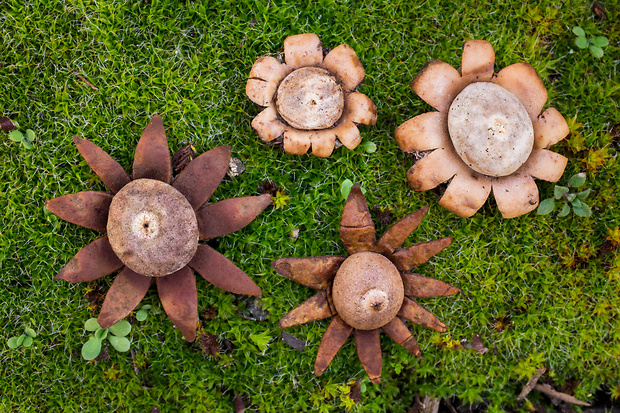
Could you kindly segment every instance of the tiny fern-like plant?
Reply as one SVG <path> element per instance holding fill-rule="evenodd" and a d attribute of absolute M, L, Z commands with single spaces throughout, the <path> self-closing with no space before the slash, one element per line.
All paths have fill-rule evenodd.
<path fill-rule="evenodd" d="M 127 352 L 130 348 L 130 342 L 126 336 L 131 332 L 131 325 L 127 320 L 122 320 L 104 330 L 98 323 L 96 318 L 91 318 L 85 322 L 85 329 L 94 333 L 82 347 L 81 355 L 85 360 L 90 361 L 94 359 L 101 353 L 103 341 L 107 339 L 114 348 L 120 352 Z"/>
<path fill-rule="evenodd" d="M 571 189 L 582 188 L 586 181 L 586 177 L 585 173 L 579 173 L 570 178 L 567 186 L 556 185 L 554 189 L 554 196 L 544 200 L 539 204 L 537 211 L 537 215 L 545 215 L 550 214 L 555 208 L 557 200 L 561 207 L 557 215 L 559 217 L 565 217 L 570 213 L 571 209 L 577 216 L 584 217 L 588 217 L 592 215 L 592 211 L 585 201 L 591 192 L 590 188 L 578 192 Z"/>

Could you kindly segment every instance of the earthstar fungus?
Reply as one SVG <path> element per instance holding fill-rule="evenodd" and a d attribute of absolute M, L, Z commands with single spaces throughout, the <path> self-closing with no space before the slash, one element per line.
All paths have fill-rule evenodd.
<path fill-rule="evenodd" d="M 416 191 L 424 191 L 450 181 L 439 201 L 440 205 L 463 217 L 472 216 L 485 202 L 492 190 L 498 207 L 504 218 L 518 217 L 535 209 L 539 201 L 538 188 L 533 178 L 556 182 L 562 175 L 568 159 L 547 149 L 552 145 L 565 138 L 570 130 L 562 115 L 554 107 L 541 112 L 547 100 L 547 90 L 533 67 L 526 63 L 513 64 L 494 74 L 495 53 L 490 43 L 482 40 L 465 41 L 460 72 L 445 62 L 434 60 L 429 61 L 410 84 L 414 92 L 438 111 L 425 113 L 408 120 L 397 128 L 395 135 L 398 145 L 406 152 L 429 152 L 409 169 L 407 176 L 410 186 Z"/>
<path fill-rule="evenodd" d="M 354 333 L 358 356 L 366 372 L 373 383 L 379 383 L 382 367 L 382 356 L 379 338 L 381 330 L 414 355 L 421 357 L 419 346 L 402 319 L 443 332 L 447 326 L 413 299 L 457 294 L 459 289 L 438 280 L 409 272 L 414 267 L 425 262 L 451 243 L 451 237 L 416 244 L 401 248 L 410 233 L 416 229 L 428 210 L 427 206 L 405 217 L 389 228 L 378 241 L 375 237 L 375 230 L 365 198 L 357 184 L 352 189 L 343 210 L 340 226 L 340 236 L 349 256 L 329 256 L 298 258 L 283 258 L 273 261 L 272 266 L 276 272 L 298 283 L 320 291 L 281 318 L 279 324 L 282 329 L 320 319 L 334 317 L 326 331 L 319 347 L 315 365 L 315 375 L 320 376 L 352 332 Z"/>
<path fill-rule="evenodd" d="M 266 108 L 252 120 L 252 126 L 264 142 L 282 142 L 285 153 L 302 155 L 312 148 L 312 154 L 321 157 L 331 156 L 337 141 L 349 149 L 354 149 L 362 140 L 357 124 L 375 125 L 376 121 L 376 105 L 366 96 L 355 89 L 364 80 L 365 71 L 354 50 L 348 45 L 342 44 L 325 54 L 320 40 L 316 34 L 307 33 L 288 37 L 284 41 L 284 63 L 272 56 L 262 56 L 253 65 L 246 86 L 246 93 L 252 101 Z"/>
<path fill-rule="evenodd" d="M 261 295 L 261 289 L 242 271 L 224 256 L 209 246 L 199 242 L 234 232 L 246 226 L 272 202 L 269 195 L 233 198 L 213 203 L 207 203 L 226 173 L 229 163 L 231 148 L 227 146 L 216 147 L 194 159 L 174 179 L 166 135 L 161 117 L 156 115 L 145 129 L 135 151 L 132 177 L 128 175 L 121 166 L 99 147 L 86 139 L 75 137 L 74 142 L 87 163 L 112 193 L 87 191 L 66 195 L 47 201 L 46 208 L 62 219 L 84 227 L 108 233 L 81 249 L 55 277 L 71 282 L 89 282 L 120 270 L 104 299 L 98 322 L 102 328 L 107 328 L 125 317 L 140 303 L 154 279 L 164 310 L 188 342 L 195 340 L 198 323 L 197 292 L 194 271 L 215 286 L 236 294 Z"/>

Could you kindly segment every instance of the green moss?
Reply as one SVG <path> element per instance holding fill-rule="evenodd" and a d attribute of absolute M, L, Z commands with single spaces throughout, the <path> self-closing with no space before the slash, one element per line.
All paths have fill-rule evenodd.
<path fill-rule="evenodd" d="M 357 411 L 408 411 L 417 393 L 458 397 L 468 402 L 484 401 L 493 410 L 512 406 L 524 382 L 543 365 L 557 384 L 576 380 L 575 396 L 586 400 L 601 385 L 618 388 L 620 337 L 618 251 L 599 255 L 607 230 L 620 226 L 620 217 L 614 196 L 620 183 L 616 137 L 609 133 L 618 120 L 617 33 L 611 30 L 620 10 L 614 2 L 604 2 L 610 20 L 598 21 L 585 1 L 573 1 L 561 6 L 510 1 L 496 7 L 483 2 L 425 2 L 419 5 L 379 2 L 325 1 L 299 6 L 283 2 L 234 2 L 210 6 L 200 2 L 22 1 L 5 1 L 0 22 L 0 112 L 38 135 L 31 151 L 4 137 L 0 143 L 0 263 L 3 285 L 0 292 L 0 344 L 31 326 L 39 332 L 33 347 L 14 350 L 0 346 L 0 411 L 150 411 L 155 405 L 163 411 L 231 411 L 234 395 L 247 397 L 248 411 L 341 411 L 347 407 L 351 381 L 365 376 L 350 339 L 321 378 L 314 377 L 312 366 L 327 320 L 289 329 L 290 333 L 308 342 L 305 353 L 296 351 L 280 340 L 277 320 L 312 294 L 310 290 L 274 273 L 269 264 L 275 257 L 344 254 L 338 235 L 339 215 L 343 205 L 339 183 L 348 178 L 366 188 L 369 203 L 391 208 L 397 219 L 429 202 L 431 212 L 408 243 L 454 235 L 453 245 L 416 270 L 464 289 L 462 296 L 423 300 L 426 307 L 450 326 L 445 335 L 411 325 L 426 357 L 418 360 L 382 335 L 384 365 L 381 385 L 366 384 Z M 78 354 L 85 337 L 83 322 L 93 315 L 84 296 L 84 286 L 52 281 L 54 275 L 83 246 L 98 235 L 44 213 L 44 200 L 83 190 L 105 189 L 80 157 L 70 138 L 75 134 L 93 140 L 129 170 L 139 135 L 155 112 L 163 115 L 172 152 L 192 142 L 200 153 L 220 144 L 232 144 L 233 154 L 244 162 L 248 170 L 236 179 L 225 178 L 214 199 L 254 194 L 261 181 L 268 178 L 284 187 L 291 200 L 280 210 L 268 210 L 246 229 L 218 239 L 218 249 L 250 275 L 264 291 L 263 304 L 272 314 L 265 323 L 240 317 L 240 301 L 198 279 L 199 309 L 219 308 L 217 318 L 203 322 L 203 328 L 233 346 L 217 357 L 205 357 L 197 344 L 187 344 L 165 315 L 154 290 L 144 299 L 158 311 L 132 330 L 132 354 L 110 353 L 110 360 L 86 364 Z M 496 70 L 523 60 L 535 66 L 549 90 L 549 105 L 583 125 L 571 138 L 586 148 L 563 141 L 553 149 L 570 158 L 563 180 L 587 169 L 594 215 L 588 219 L 530 215 L 502 221 L 492 199 L 471 219 L 459 218 L 439 207 L 432 192 L 412 193 L 404 176 L 413 161 L 399 150 L 392 136 L 397 125 L 430 109 L 407 85 L 430 57 L 459 66 L 463 40 L 488 39 L 496 49 Z M 361 90 L 378 105 L 378 125 L 361 127 L 362 137 L 378 146 L 376 153 L 338 149 L 330 159 L 291 156 L 263 145 L 249 125 L 260 109 L 245 97 L 245 80 L 256 57 L 281 50 L 286 35 L 315 31 L 328 48 L 346 42 L 356 50 L 368 73 Z M 575 47 L 572 27 L 577 25 L 611 39 L 601 60 Z M 449 346 L 476 333 L 490 350 L 483 355 Z M 541 199 L 552 196 L 553 184 L 539 181 Z M 99 90 L 89 87 L 75 73 L 83 76 Z M 99 282 L 109 287 L 113 276 Z"/>

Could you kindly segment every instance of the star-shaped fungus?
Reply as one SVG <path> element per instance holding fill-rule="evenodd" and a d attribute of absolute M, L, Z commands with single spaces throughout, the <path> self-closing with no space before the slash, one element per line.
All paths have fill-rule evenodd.
<path fill-rule="evenodd" d="M 201 241 L 231 233 L 245 227 L 272 202 L 269 195 L 233 198 L 213 203 L 207 202 L 222 180 L 228 168 L 231 148 L 227 146 L 216 147 L 193 160 L 174 178 L 165 130 L 160 116 L 154 116 L 144 131 L 135 151 L 132 177 L 128 175 L 121 166 L 99 147 L 86 139 L 75 137 L 74 141 L 85 160 L 112 193 L 87 191 L 66 195 L 47 201 L 46 208 L 62 219 L 80 226 L 108 233 L 80 250 L 55 278 L 73 282 L 86 282 L 95 280 L 120 270 L 106 296 L 97 321 L 103 329 L 109 327 L 125 317 L 140 303 L 154 279 L 165 312 L 188 341 L 195 341 L 198 322 L 196 281 L 193 270 L 217 287 L 236 294 L 261 295 L 261 289 L 242 271 L 224 256 Z"/>
<path fill-rule="evenodd" d="M 495 53 L 490 43 L 480 40 L 465 41 L 460 72 L 445 62 L 430 60 L 410 84 L 415 93 L 438 111 L 425 113 L 408 120 L 397 128 L 395 135 L 398 145 L 406 152 L 431 151 L 412 166 L 406 175 L 410 185 L 415 191 L 424 191 L 449 181 L 447 188 L 439 201 L 440 205 L 463 217 L 472 216 L 485 202 L 492 189 L 498 208 L 504 218 L 513 218 L 532 211 L 539 203 L 539 194 L 534 178 L 555 182 L 561 177 L 568 159 L 547 149 L 568 135 L 569 129 L 564 117 L 553 107 L 540 113 L 547 100 L 547 90 L 533 67 L 526 63 L 513 64 L 494 74 Z"/>
<path fill-rule="evenodd" d="M 353 150 L 362 140 L 356 124 L 374 125 L 376 121 L 376 105 L 366 96 L 355 89 L 364 80 L 365 71 L 354 50 L 347 44 L 340 45 L 324 55 L 324 49 L 317 34 L 306 33 L 287 37 L 284 41 L 284 63 L 272 56 L 262 56 L 253 64 L 246 87 L 246 93 L 252 101 L 266 108 L 253 119 L 252 126 L 264 142 L 283 143 L 284 151 L 290 154 L 305 154 L 312 146 L 312 154 L 321 157 L 330 157 L 337 142 Z"/>
<path fill-rule="evenodd" d="M 352 332 L 354 333 L 358 356 L 366 372 L 373 383 L 379 383 L 382 367 L 382 356 L 379 337 L 381 330 L 414 355 L 422 357 L 419 347 L 402 318 L 444 333 L 447 326 L 413 299 L 420 298 L 452 295 L 460 290 L 441 281 L 410 272 L 412 268 L 425 262 L 450 244 L 451 237 L 416 244 L 401 248 L 409 234 L 416 229 L 428 210 L 427 206 L 405 217 L 390 227 L 377 242 L 375 235 L 375 228 L 370 215 L 365 198 L 358 186 L 354 186 L 345 205 L 340 222 L 340 236 L 349 256 L 331 256 L 296 258 L 282 258 L 271 263 L 276 272 L 296 282 L 320 291 L 280 319 L 279 324 L 282 329 L 316 320 L 334 316 L 321 341 L 315 364 L 315 375 L 320 376 Z"/>

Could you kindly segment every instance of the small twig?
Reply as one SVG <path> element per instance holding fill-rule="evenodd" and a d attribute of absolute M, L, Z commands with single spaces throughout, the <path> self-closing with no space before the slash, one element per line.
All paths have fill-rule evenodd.
<path fill-rule="evenodd" d="M 422 413 L 438 413 L 440 400 L 438 398 L 434 398 L 427 395 L 427 396 L 424 397 L 420 411 Z"/>
<path fill-rule="evenodd" d="M 135 358 L 135 351 L 132 347 L 132 349 L 130 349 L 130 353 L 132 361 L 134 373 L 137 375 L 135 376 L 139 375 L 139 370 L 136 363 Z"/>
<path fill-rule="evenodd" d="M 551 386 L 546 384 L 536 384 L 534 389 L 543 393 L 549 396 L 560 400 L 565 402 L 582 406 L 591 406 L 591 404 L 582 401 L 570 395 L 564 393 L 558 392 L 551 388 Z"/>
<path fill-rule="evenodd" d="M 93 90 L 98 91 L 99 89 L 91 83 L 83 76 L 77 72 L 75 71 L 74 70 L 74 74 L 88 86 L 93 89 Z"/>
<path fill-rule="evenodd" d="M 444 401 L 446 405 L 450 411 L 452 413 L 458 413 L 458 412 L 453 406 L 447 397 Z"/>
<path fill-rule="evenodd" d="M 546 372 L 546 368 L 545 367 L 541 367 L 538 373 L 534 374 L 534 375 L 525 385 L 516 400 L 519 402 L 522 402 L 532 390 L 535 386 L 542 375 Z"/>

